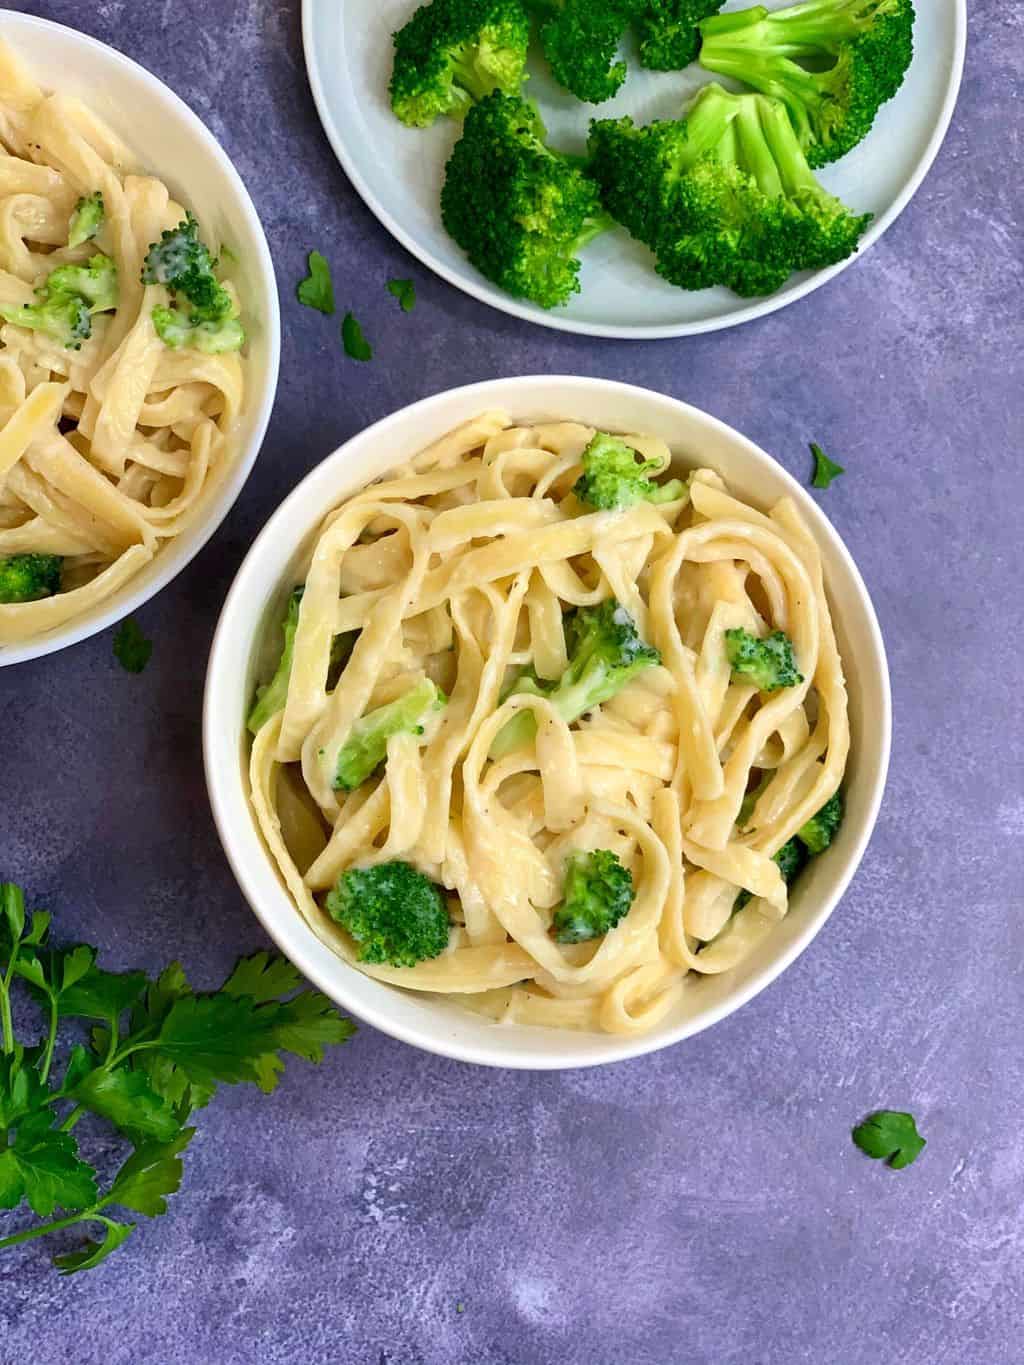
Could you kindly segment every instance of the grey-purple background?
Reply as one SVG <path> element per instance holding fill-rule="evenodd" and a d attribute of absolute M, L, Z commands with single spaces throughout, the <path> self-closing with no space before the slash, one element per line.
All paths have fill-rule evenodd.
<path fill-rule="evenodd" d="M 1020 8 L 1003 0 L 973 0 L 967 75 L 949 137 L 922 191 L 876 247 L 824 290 L 760 322 L 700 339 L 629 344 L 574 338 L 509 319 L 459 294 L 407 257 L 358 200 L 323 138 L 305 82 L 297 0 L 42 0 L 14 6 L 83 28 L 143 63 L 193 105 L 233 156 L 262 216 L 278 269 L 283 313 L 282 381 L 266 447 L 234 513 L 190 569 L 139 614 L 156 647 L 147 672 L 129 677 L 112 659 L 110 633 L 38 663 L 0 671 L 0 871 L 58 914 L 61 934 L 98 943 L 107 966 L 157 968 L 178 955 L 199 984 L 214 985 L 239 953 L 266 941 L 231 879 L 209 816 L 201 769 L 200 704 L 206 654 L 222 597 L 254 533 L 307 469 L 367 423 L 413 400 L 465 381 L 530 372 L 576 372 L 639 382 L 694 402 L 741 429 L 804 479 L 814 438 L 849 470 L 820 500 L 862 568 L 880 615 L 892 669 L 896 729 L 888 790 L 873 843 L 847 896 L 807 954 L 754 1003 L 701 1037 L 649 1058 L 592 1072 L 545 1075 L 484 1071 L 418 1053 L 367 1028 L 317 1069 L 294 1062 L 275 1096 L 228 1088 L 204 1114 L 171 1215 L 147 1224 L 99 1271 L 60 1281 L 42 1243 L 0 1256 L 0 1359 L 7 1365 L 292 1365 L 855 1365 L 1009 1365 L 1024 1358 L 1022 1055 L 1024 847 L 1022 708 L 1021 425 L 1024 420 L 1020 99 L 1024 30 Z M 858 1155 L 849 1127 L 877 1106 L 912 1108 L 929 1143 L 917 1166 L 896 1174 Z M 376 350 L 367 366 L 345 359 L 334 323 L 296 305 L 293 289 L 312 246 L 331 259 L 340 307 L 355 310 Z M 416 278 L 420 304 L 407 317 L 383 288 L 391 274 Z"/>

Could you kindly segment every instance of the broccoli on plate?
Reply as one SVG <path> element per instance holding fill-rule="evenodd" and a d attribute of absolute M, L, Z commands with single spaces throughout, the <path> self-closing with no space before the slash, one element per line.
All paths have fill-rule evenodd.
<path fill-rule="evenodd" d="M 626 62 L 614 60 L 622 37 L 638 7 L 638 0 L 531 0 L 531 7 L 540 17 L 539 41 L 555 79 L 581 101 L 599 103 L 613 97 L 621 86 L 626 76 Z"/>
<path fill-rule="evenodd" d="M 216 278 L 214 258 L 200 237 L 196 218 L 189 212 L 180 224 L 163 232 L 159 241 L 150 245 L 142 269 L 141 277 L 144 284 L 163 284 L 174 296 L 176 307 L 156 306 L 151 317 L 158 336 L 171 350 L 187 347 L 214 354 L 240 350 L 246 339 L 244 329 L 236 315 L 233 297 Z M 179 306 L 183 300 L 189 305 L 187 313 Z"/>
<path fill-rule="evenodd" d="M 529 37 L 529 18 L 520 0 L 433 0 L 421 7 L 393 37 L 394 59 L 389 91 L 393 111 L 402 122 L 413 127 L 428 127 L 441 115 L 463 115 L 471 105 L 497 89 L 516 95 L 523 80 Z"/>
<path fill-rule="evenodd" d="M 912 0 L 807 0 L 775 11 L 759 6 L 710 18 L 701 23 L 700 65 L 718 74 L 734 78 L 784 103 L 809 166 L 817 167 L 838 159 L 859 143 L 869 131 L 880 106 L 894 96 L 901 85 L 912 58 L 914 11 Z"/>
<path fill-rule="evenodd" d="M 761 692 L 770 692 L 797 685 L 805 680 L 797 669 L 791 640 L 784 632 L 777 630 L 760 639 L 741 628 L 725 630 L 726 653 L 735 680 L 754 684 Z"/>
<path fill-rule="evenodd" d="M 77 350 L 92 334 L 91 318 L 94 314 L 115 309 L 118 302 L 118 282 L 115 262 L 104 254 L 96 254 L 84 265 L 65 265 L 55 268 L 35 290 L 37 303 L 18 306 L 0 306 L 0 317 L 16 325 L 44 333 L 67 348 Z"/>
<path fill-rule="evenodd" d="M 602 210 L 597 186 L 575 164 L 545 146 L 545 130 L 536 109 L 526 101 L 495 91 L 467 113 L 462 136 L 447 163 L 441 198 L 442 219 L 446 229 L 481 274 L 510 293 L 549 308 L 565 303 L 579 288 L 579 251 L 612 223 Z"/>
<path fill-rule="evenodd" d="M 101 191 L 97 191 L 90 195 L 81 197 L 77 202 L 69 221 L 68 238 L 68 246 L 73 248 L 93 239 L 101 228 L 104 218 L 104 205 Z"/>
<path fill-rule="evenodd" d="M 282 625 L 284 644 L 274 675 L 268 683 L 258 687 L 254 704 L 247 719 L 247 727 L 254 736 L 279 711 L 285 707 L 293 660 L 294 641 L 299 619 L 299 610 L 305 586 L 299 586 L 293 590 L 289 597 L 284 621 Z"/>
<path fill-rule="evenodd" d="M 424 678 L 401 697 L 366 714 L 354 723 L 348 738 L 341 747 L 334 762 L 333 785 L 336 790 L 353 790 L 362 784 L 385 759 L 388 739 L 399 734 L 423 734 L 429 713 L 441 710 L 447 703 L 446 695 L 428 678 Z"/>
<path fill-rule="evenodd" d="M 723 0 L 644 0 L 634 20 L 642 66 L 657 70 L 681 70 L 696 59 L 700 46 L 699 23 L 722 8 Z"/>
<path fill-rule="evenodd" d="M 440 955 L 448 947 L 450 927 L 444 896 L 440 888 L 406 861 L 394 861 L 363 868 L 351 868 L 341 874 L 326 900 L 327 911 L 346 931 L 357 944 L 359 961 L 403 967 Z"/>
<path fill-rule="evenodd" d="M 590 135 L 591 170 L 601 186 L 605 209 L 656 254 L 658 274 L 680 287 L 694 290 L 722 284 L 743 296 L 772 293 L 795 271 L 825 267 L 851 255 L 871 215 L 854 215 L 815 180 L 783 104 L 757 94 L 733 94 L 714 84 L 702 88 L 680 120 L 661 120 L 638 129 L 629 118 L 593 122 Z"/>
<path fill-rule="evenodd" d="M 830 845 L 842 822 L 844 812 L 841 794 L 837 791 L 816 814 L 799 829 L 796 836 L 805 846 L 811 855 L 818 855 Z"/>
<path fill-rule="evenodd" d="M 31 602 L 56 594 L 60 587 L 63 558 L 54 555 L 34 553 L 23 553 L 0 559 L 0 603 L 9 604 Z"/>

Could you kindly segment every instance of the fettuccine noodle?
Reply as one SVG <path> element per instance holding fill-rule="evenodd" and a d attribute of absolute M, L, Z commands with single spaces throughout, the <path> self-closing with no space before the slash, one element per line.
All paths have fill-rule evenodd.
<path fill-rule="evenodd" d="M 233 423 L 242 401 L 244 362 L 238 353 L 209 354 L 166 346 L 153 328 L 153 309 L 172 302 L 164 284 L 143 284 L 141 272 L 148 247 L 187 216 L 162 182 L 142 172 L 119 138 L 80 101 L 60 93 L 46 94 L 7 45 L 0 42 L 0 304 L 15 309 L 36 303 L 41 285 L 56 267 L 85 265 L 98 251 L 116 263 L 117 307 L 91 317 L 91 333 L 76 350 L 55 337 L 8 320 L 0 324 L 0 561 L 23 555 L 57 556 L 61 560 L 59 590 L 39 600 L 0 600 L 0 645 L 36 636 L 84 613 L 122 587 L 158 553 L 162 545 L 203 516 L 231 460 Z M 103 223 L 92 239 L 68 246 L 69 219 L 84 196 L 102 195 Z"/>
<path fill-rule="evenodd" d="M 571 421 L 516 426 L 505 413 L 487 411 L 329 513 L 308 560 L 285 703 L 257 732 L 251 751 L 251 799 L 259 827 L 298 909 L 324 941 L 371 976 L 404 988 L 449 996 L 495 1020 L 622 1033 L 643 1033 L 665 1017 L 697 977 L 729 970 L 788 912 L 787 885 L 773 856 L 838 789 L 848 753 L 847 698 L 815 544 L 789 498 L 764 513 L 730 495 L 717 473 L 697 468 L 678 500 L 595 513 L 571 492 L 593 429 Z M 358 962 L 356 944 L 324 910 L 325 895 L 345 869 L 402 859 L 446 889 L 452 925 L 447 950 L 410 968 Z M 544 684 L 566 669 L 565 612 L 615 597 L 661 657 L 610 699 L 568 725 L 542 695 L 508 694 L 510 680 L 529 667 Z M 435 725 L 389 740 L 384 764 L 354 792 L 334 791 L 320 759 L 345 741 L 357 719 L 427 677 L 449 698 Z M 550 932 L 568 854 L 598 848 L 612 850 L 632 874 L 636 894 L 627 914 L 599 939 L 564 944 Z M 803 678 L 798 685 L 762 693 L 730 671 L 724 631 L 740 627 L 759 637 L 776 628 L 789 634 Z M 536 714 L 536 741 L 496 759 L 490 753 L 498 732 L 523 707 Z M 331 645 L 339 631 L 360 631 L 338 679 L 331 677 Z M 624 436 L 625 443 L 667 468 L 670 449 L 654 437 Z M 740 829 L 740 803 L 757 783 L 757 803 Z"/>

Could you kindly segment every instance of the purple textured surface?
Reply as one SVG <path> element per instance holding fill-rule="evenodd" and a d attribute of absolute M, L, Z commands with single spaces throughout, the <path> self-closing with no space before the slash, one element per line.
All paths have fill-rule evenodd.
<path fill-rule="evenodd" d="M 233 883 L 210 821 L 202 778 L 199 721 L 204 662 L 221 599 L 248 544 L 280 499 L 321 456 L 379 415 L 459 382 L 533 371 L 590 373 L 647 384 L 701 405 L 749 435 L 805 479 L 815 438 L 850 471 L 820 498 L 858 561 L 878 606 L 894 676 L 895 738 L 888 792 L 872 847 L 846 898 L 810 951 L 760 998 L 704 1036 L 648 1059 L 587 1073 L 540 1076 L 482 1071 L 421 1054 L 366 1029 L 317 1069 L 296 1061 L 273 1098 L 230 1088 L 204 1113 L 172 1215 L 146 1224 L 100 1271 L 60 1281 L 41 1243 L 0 1256 L 0 1360 L 77 1365 L 320 1365 L 842 1365 L 881 1358 L 907 1365 L 1008 1365 L 1024 1358 L 1021 1091 L 1024 800 L 1020 655 L 1022 600 L 1020 434 L 1023 419 L 1020 98 L 1024 26 L 1017 6 L 974 0 L 966 79 L 948 140 L 918 197 L 877 246 L 823 291 L 760 322 L 695 341 L 599 344 L 518 323 L 456 293 L 403 254 L 358 200 L 322 137 L 305 81 L 295 0 L 46 0 L 13 6 L 81 27 L 144 63 L 198 110 L 235 159 L 264 220 L 280 276 L 284 329 L 281 385 L 270 433 L 257 469 L 229 521 L 187 572 L 139 615 L 156 648 L 142 677 L 120 671 L 108 634 L 33 665 L 0 671 L 0 870 L 58 913 L 60 934 L 98 943 L 107 966 L 157 968 L 179 955 L 198 984 L 211 985 L 263 936 Z M 340 308 L 356 311 L 377 351 L 369 366 L 345 360 L 334 324 L 294 303 L 293 288 L 312 245 L 331 258 Z M 894 1174 L 856 1153 L 849 1126 L 877 1106 L 913 1108 L 930 1145 L 914 1168 Z M 406 317 L 383 288 L 391 274 L 416 278 L 420 304 Z"/>

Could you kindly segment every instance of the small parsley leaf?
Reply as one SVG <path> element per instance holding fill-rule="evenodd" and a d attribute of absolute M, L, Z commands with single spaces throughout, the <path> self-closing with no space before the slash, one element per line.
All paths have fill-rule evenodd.
<path fill-rule="evenodd" d="M 901 1169 L 914 1162 L 926 1145 L 926 1140 L 918 1133 L 913 1115 L 905 1112 L 882 1110 L 870 1115 L 852 1130 L 852 1140 L 859 1149 L 872 1158 L 886 1161 L 892 1169 Z"/>
<path fill-rule="evenodd" d="M 129 1238 L 136 1225 L 132 1223 L 124 1224 L 97 1213 L 89 1215 L 88 1221 L 103 1225 L 105 1232 L 102 1242 L 88 1240 L 79 1251 L 53 1256 L 53 1265 L 65 1276 L 79 1271 L 94 1268 Z"/>
<path fill-rule="evenodd" d="M 117 1175 L 105 1201 L 151 1217 L 162 1215 L 167 1210 L 166 1197 L 177 1192 L 181 1184 L 183 1165 L 180 1154 L 189 1144 L 195 1132 L 195 1128 L 183 1128 L 167 1141 L 141 1144 L 124 1163 Z"/>
<path fill-rule="evenodd" d="M 248 996 L 257 1004 L 265 1003 L 297 989 L 301 983 L 301 976 L 295 967 L 285 958 L 273 958 L 265 951 L 240 960 L 222 988 L 225 993 L 234 997 Z"/>
<path fill-rule="evenodd" d="M 416 305 L 416 290 L 414 282 L 410 279 L 402 279 L 394 278 L 387 281 L 386 288 L 398 301 L 403 312 L 411 312 Z"/>
<path fill-rule="evenodd" d="M 47 1097 L 47 1091 L 33 1066 L 24 1064 L 24 1047 L 16 1043 L 9 1054 L 0 1054 L 0 1129 L 10 1129 L 31 1113 L 40 1109 Z"/>
<path fill-rule="evenodd" d="M 173 1109 L 151 1086 L 144 1072 L 120 1068 L 113 1071 L 100 1066 L 80 1079 L 68 1097 L 112 1123 L 121 1131 L 132 1138 L 148 1138 L 164 1141 L 174 1137 L 180 1126 Z"/>
<path fill-rule="evenodd" d="M 845 473 L 844 467 L 831 460 L 817 443 L 811 442 L 809 447 L 814 459 L 814 470 L 812 480 L 812 486 L 819 489 L 828 489 L 835 478 Z"/>
<path fill-rule="evenodd" d="M 113 650 L 115 656 L 125 670 L 137 674 L 142 672 L 148 663 L 153 649 L 152 641 L 145 636 L 133 618 L 124 621 L 114 637 Z"/>
<path fill-rule="evenodd" d="M 308 253 L 308 276 L 299 283 L 296 291 L 299 302 L 328 316 L 334 315 L 335 309 L 335 302 L 329 264 L 323 255 L 315 250 Z"/>
<path fill-rule="evenodd" d="M 372 359 L 372 347 L 365 339 L 359 322 L 351 312 L 347 312 L 343 320 L 342 329 L 343 344 L 346 355 L 353 359 L 364 362 Z"/>
<path fill-rule="evenodd" d="M 25 1197 L 36 1216 L 49 1217 L 59 1205 L 67 1210 L 80 1210 L 93 1204 L 97 1196 L 95 1171 L 77 1157 L 77 1145 L 72 1134 L 52 1129 L 52 1122 L 56 1115 L 51 1111 L 40 1111 L 24 1117 L 18 1126 L 13 1144 L 0 1152 L 0 1208 L 13 1208 Z"/>

